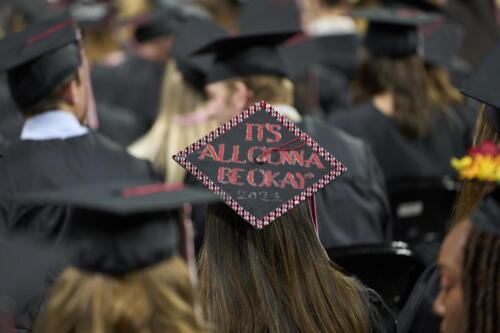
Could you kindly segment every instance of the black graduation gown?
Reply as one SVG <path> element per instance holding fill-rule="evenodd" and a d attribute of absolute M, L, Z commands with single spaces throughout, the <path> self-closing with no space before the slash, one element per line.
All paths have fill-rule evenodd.
<path fill-rule="evenodd" d="M 64 216 L 66 211 L 60 207 L 54 207 L 41 210 L 22 205 L 13 205 L 4 199 L 13 193 L 41 190 L 59 189 L 106 181 L 122 181 L 155 182 L 161 180 L 154 172 L 149 162 L 132 157 L 122 148 L 110 140 L 99 134 L 92 132 L 88 134 L 63 140 L 58 139 L 41 141 L 23 140 L 14 142 L 4 152 L 4 158 L 0 160 L 0 173 L 2 177 L 0 184 L 0 194 L 5 197 L 0 202 L 0 227 L 10 231 L 26 231 L 42 238 L 54 239 L 63 235 L 66 223 Z"/>
<path fill-rule="evenodd" d="M 370 333 L 397 333 L 396 318 L 380 296 L 374 291 L 368 288 L 363 296 L 368 307 Z"/>
<path fill-rule="evenodd" d="M 378 111 L 372 103 L 367 103 L 344 112 L 332 115 L 329 120 L 331 124 L 341 128 L 352 135 L 360 138 L 371 145 L 376 158 L 381 166 L 387 182 L 396 181 L 400 179 L 439 178 L 449 175 L 453 176 L 457 175 L 450 165 L 451 158 L 464 156 L 471 142 L 470 128 L 457 113 L 452 113 L 449 120 L 443 113 L 434 110 L 434 127 L 430 136 L 421 140 L 407 138 L 401 132 L 396 122 Z"/>
<path fill-rule="evenodd" d="M 383 243 L 389 241 L 391 232 L 390 223 L 390 207 L 388 201 L 383 174 L 370 148 L 362 141 L 353 137 L 341 130 L 328 125 L 319 119 L 312 117 L 306 117 L 297 125 L 346 166 L 348 171 L 332 183 L 316 193 L 316 205 L 320 240 L 325 248 L 350 245 Z"/>
<path fill-rule="evenodd" d="M 439 291 L 440 275 L 437 267 L 434 263 L 424 271 L 417 282 L 405 306 L 398 315 L 398 322 L 397 327 L 399 333 L 440 333 L 440 319 L 436 315 L 432 313 L 432 305 L 437 296 Z"/>
<path fill-rule="evenodd" d="M 58 139 L 42 141 L 25 140 L 14 142 L 4 153 L 5 157 L 0 160 L 0 173 L 2 177 L 0 184 L 0 232 L 24 232 L 36 238 L 54 242 L 64 238 L 64 233 L 67 227 L 69 215 L 69 208 L 64 206 L 35 206 L 9 203 L 8 196 L 20 192 L 42 190 L 59 189 L 107 181 L 124 181 L 129 180 L 144 183 L 155 182 L 161 180 L 154 172 L 149 162 L 137 159 L 128 154 L 123 148 L 96 132 L 84 135 L 63 140 Z M 29 330 L 37 315 L 44 298 L 45 289 L 40 291 L 25 299 L 29 304 L 18 304 L 18 308 L 22 309 L 22 313 L 16 313 L 16 320 L 17 328 L 21 330 Z M 46 280 L 48 286 L 54 281 L 55 274 L 51 273 Z M 60 270 L 54 266 L 54 272 Z"/>
<path fill-rule="evenodd" d="M 327 125 L 318 119 L 311 117 L 306 117 L 297 125 L 344 164 L 349 169 L 346 173 L 318 192 L 315 197 L 320 240 L 325 248 L 362 244 L 383 243 L 388 241 L 391 233 L 390 222 L 390 210 L 382 172 L 368 146 L 361 141 L 340 130 Z M 198 250 L 202 243 L 203 234 L 207 205 L 194 207 L 192 219 L 195 227 L 196 246 Z M 204 186 L 193 176 L 189 174 L 185 182 L 191 185 Z"/>
<path fill-rule="evenodd" d="M 0 74 L 0 134 L 2 137 L 4 142 L 7 143 L 14 140 L 19 137 L 22 127 L 24 121 L 21 116 L 17 111 L 17 107 L 12 99 L 5 74 Z"/>
<path fill-rule="evenodd" d="M 95 98 L 98 103 L 103 102 L 131 111 L 137 116 L 138 120 L 144 134 L 153 124 L 159 111 L 161 91 L 164 75 L 165 64 L 153 62 L 131 54 L 127 54 L 124 61 L 116 66 L 94 65 L 92 69 L 92 81 L 95 93 Z"/>

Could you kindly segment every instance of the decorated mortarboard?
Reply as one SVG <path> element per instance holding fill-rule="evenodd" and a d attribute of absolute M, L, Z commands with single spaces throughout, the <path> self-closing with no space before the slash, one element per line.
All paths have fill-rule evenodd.
<path fill-rule="evenodd" d="M 419 27 L 437 20 L 437 16 L 412 9 L 390 9 L 378 8 L 376 9 L 369 9 L 359 10 L 351 12 L 351 16 L 367 19 L 369 24 L 364 40 L 364 46 L 368 49 L 370 53 L 376 56 L 397 57 L 402 57 L 413 54 L 418 54 L 423 46 L 422 38 Z"/>
<path fill-rule="evenodd" d="M 183 75 L 183 78 L 199 89 L 203 89 L 205 82 L 205 75 L 211 68 L 214 56 L 210 54 L 196 55 L 191 54 L 209 41 L 228 36 L 228 32 L 209 19 L 195 17 L 191 17 L 181 24 L 174 35 L 174 39 L 171 51 L 172 56 L 175 58 L 178 68 Z"/>
<path fill-rule="evenodd" d="M 179 221 L 179 209 L 186 203 L 200 204 L 219 200 L 216 196 L 207 190 L 190 188 L 182 185 L 149 184 L 140 186 L 136 183 L 117 183 L 113 184 L 103 184 L 57 191 L 16 194 L 11 200 L 27 204 L 66 205 L 72 207 L 70 221 L 66 234 L 72 264 L 80 269 L 114 275 L 118 275 L 153 265 L 173 255 L 183 255 L 182 247 L 186 245 L 185 234 Z"/>
<path fill-rule="evenodd" d="M 498 44 L 492 52 L 472 74 L 468 81 L 464 85 L 461 90 L 462 93 L 478 101 L 486 104 L 486 116 L 490 124 L 494 127 L 496 131 L 500 132 L 500 94 L 498 93 L 500 90 L 500 44 Z"/>
<path fill-rule="evenodd" d="M 422 27 L 422 32 L 424 37 L 423 52 L 424 61 L 428 64 L 450 68 L 456 59 L 458 51 L 462 44 L 463 38 L 463 29 L 459 26 L 449 21 L 443 20 L 439 20 Z"/>
<path fill-rule="evenodd" d="M 182 12 L 176 8 L 172 8 L 166 9 L 152 11 L 144 16 L 140 18 L 134 34 L 137 42 L 146 42 L 160 37 L 169 36 L 175 33 L 176 30 L 181 23 L 183 18 Z"/>
<path fill-rule="evenodd" d="M 20 108 L 24 108 L 34 104 L 44 97 L 64 79 L 73 73 L 81 66 L 82 62 L 79 45 L 80 35 L 75 25 L 75 20 L 69 15 L 65 13 L 45 20 L 27 27 L 24 31 L 10 35 L 0 40 L 0 71 L 7 71 L 9 85 L 13 98 Z"/>
<path fill-rule="evenodd" d="M 207 83 L 215 82 L 228 79 L 257 75 L 288 76 L 288 72 L 285 60 L 277 49 L 279 45 L 301 32 L 298 18 L 295 14 L 296 3 L 292 5 L 292 1 L 260 0 L 253 0 L 245 3 L 242 8 L 239 22 L 240 30 L 239 35 L 220 38 L 215 40 L 196 51 L 195 54 L 213 54 L 215 58 L 212 67 L 207 73 Z"/>
<path fill-rule="evenodd" d="M 471 221 L 474 226 L 480 230 L 500 236 L 500 189 L 497 188 L 480 201 L 480 202 L 476 207 L 471 217 Z"/>
<path fill-rule="evenodd" d="M 315 193 L 345 172 L 346 168 L 327 151 L 316 143 L 311 137 L 298 128 L 289 120 L 281 115 L 264 101 L 250 107 L 234 118 L 172 157 L 207 187 L 223 199 L 226 204 L 255 228 L 261 229 L 306 199 L 313 198 Z"/>

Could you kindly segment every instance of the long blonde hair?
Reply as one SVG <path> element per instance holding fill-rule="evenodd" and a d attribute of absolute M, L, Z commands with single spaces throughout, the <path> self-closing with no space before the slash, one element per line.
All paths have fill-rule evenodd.
<path fill-rule="evenodd" d="M 54 286 L 49 300 L 44 309 L 37 328 L 39 333 L 73 333 L 77 332 L 96 333 L 189 333 L 208 332 L 206 324 L 195 313 L 196 297 L 190 281 L 188 269 L 184 261 L 177 256 L 152 267 L 118 277 L 113 277 L 101 274 L 87 272 L 71 267 L 65 270 Z"/>
<path fill-rule="evenodd" d="M 204 99 L 203 93 L 190 85 L 183 77 L 174 60 L 170 60 L 167 65 L 166 76 L 164 81 L 160 112 L 150 131 L 131 145 L 128 150 L 134 155 L 138 157 L 150 160 L 157 171 L 165 175 L 165 179 L 167 183 L 171 183 L 182 182 L 186 174 L 184 169 L 172 160 L 171 156 L 206 134 L 217 126 L 215 120 L 192 126 L 186 126 L 178 123 L 174 120 L 176 115 L 185 115 L 195 111 L 202 106 Z"/>

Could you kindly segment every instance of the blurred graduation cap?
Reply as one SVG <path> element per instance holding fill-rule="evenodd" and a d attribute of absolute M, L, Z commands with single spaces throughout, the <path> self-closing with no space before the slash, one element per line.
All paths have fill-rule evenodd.
<path fill-rule="evenodd" d="M 406 8 L 415 9 L 423 11 L 434 12 L 440 12 L 441 8 L 435 1 L 431 0 L 382 0 L 380 2 L 382 6 L 390 8 Z"/>
<path fill-rule="evenodd" d="M 444 20 L 440 21 L 437 21 L 424 26 L 422 30 L 424 37 L 424 42 L 423 51 L 424 60 L 427 64 L 451 68 L 456 59 L 458 51 L 462 44 L 464 32 L 461 27 L 449 21 Z"/>
<path fill-rule="evenodd" d="M 214 40 L 228 36 L 226 31 L 211 20 L 197 17 L 190 17 L 178 27 L 179 28 L 175 34 L 171 52 L 176 61 L 178 68 L 181 72 L 185 80 L 198 89 L 203 90 L 205 83 L 205 75 L 211 68 L 214 57 L 212 54 L 194 55 L 192 53 L 208 42 L 206 41 Z"/>
<path fill-rule="evenodd" d="M 222 198 L 229 207 L 255 228 L 262 229 L 306 199 L 313 197 L 315 193 L 345 172 L 346 168 L 328 152 L 286 118 L 263 101 L 250 107 L 234 118 L 213 131 L 177 154 L 173 158 L 208 188 Z"/>
<path fill-rule="evenodd" d="M 220 38 L 199 49 L 196 54 L 214 54 L 215 58 L 213 65 L 207 75 L 207 83 L 234 78 L 255 75 L 270 75 L 287 77 L 288 73 L 285 61 L 277 49 L 278 46 L 295 35 L 301 32 L 298 17 L 298 10 L 294 1 L 262 0 L 253 0 L 244 3 L 239 20 L 240 31 L 239 35 Z"/>
<path fill-rule="evenodd" d="M 75 21 L 69 14 L 64 13 L 27 27 L 24 31 L 10 35 L 0 40 L 0 71 L 7 71 L 8 81 L 13 98 L 20 108 L 25 108 L 36 103 L 45 96 L 66 78 L 75 72 L 82 64 L 79 45 L 80 35 L 75 25 Z"/>
<path fill-rule="evenodd" d="M 84 29 L 98 29 L 110 22 L 116 13 L 116 6 L 111 0 L 82 0 L 78 1 L 74 1 L 69 4 L 67 8 L 73 18 L 74 17 L 77 21 L 79 26 Z"/>
<path fill-rule="evenodd" d="M 173 34 L 181 23 L 183 19 L 182 11 L 178 8 L 170 8 L 168 9 L 159 9 L 152 11 L 140 18 L 134 33 L 135 40 L 140 43 L 146 42 L 160 37 L 169 36 Z"/>
<path fill-rule="evenodd" d="M 104 184 L 58 191 L 27 193 L 14 196 L 14 201 L 32 204 L 58 205 L 62 204 L 72 206 L 72 212 L 66 236 L 73 265 L 83 270 L 114 275 L 118 275 L 153 265 L 174 255 L 183 255 L 182 247 L 186 245 L 185 233 L 179 220 L 179 210 L 186 203 L 198 204 L 216 201 L 217 197 L 207 190 L 189 188 L 182 185 L 151 184 L 138 186 L 137 183 L 119 183 L 115 184 Z"/>
<path fill-rule="evenodd" d="M 419 27 L 434 21 L 438 18 L 434 15 L 411 9 L 389 9 L 377 8 L 375 9 L 369 9 L 359 10 L 351 12 L 351 16 L 367 19 L 369 24 L 364 40 L 364 46 L 368 49 L 370 53 L 376 56 L 397 57 L 401 57 L 413 54 L 418 54 L 423 45 Z"/>
<path fill-rule="evenodd" d="M 473 73 L 469 79 L 464 85 L 461 90 L 462 93 L 482 103 L 486 103 L 485 113 L 490 124 L 496 131 L 500 132 L 500 94 L 497 92 L 500 91 L 500 44 L 498 44 L 492 52 Z"/>
<path fill-rule="evenodd" d="M 474 226 L 486 232 L 494 234 L 500 236 L 500 189 L 496 189 L 491 193 L 481 200 L 482 201 L 478 204 L 471 217 L 471 221 Z"/>

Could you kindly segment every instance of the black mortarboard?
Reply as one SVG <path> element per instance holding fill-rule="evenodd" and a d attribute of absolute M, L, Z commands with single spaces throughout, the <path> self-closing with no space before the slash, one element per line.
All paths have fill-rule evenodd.
<path fill-rule="evenodd" d="M 473 225 L 483 231 L 495 234 L 500 236 L 500 190 L 496 189 L 491 193 L 484 198 L 480 202 L 475 209 L 471 217 L 471 221 Z"/>
<path fill-rule="evenodd" d="M 205 190 L 188 188 L 181 185 L 150 184 L 138 187 L 136 183 L 128 185 L 122 184 L 107 184 L 50 192 L 27 193 L 15 196 L 14 200 L 29 204 L 68 205 L 73 208 L 66 236 L 68 245 L 71 250 L 71 259 L 74 266 L 84 270 L 116 275 L 151 266 L 173 255 L 181 254 L 181 250 L 183 233 L 177 212 L 186 203 L 198 204 L 216 201 L 217 197 Z"/>
<path fill-rule="evenodd" d="M 260 229 L 266 226 L 301 202 L 311 197 L 320 189 L 339 176 L 346 170 L 344 166 L 289 120 L 281 115 L 265 102 L 260 102 L 250 107 L 234 118 L 213 131 L 206 136 L 172 157 L 207 187 L 222 198 L 230 207 L 255 228 Z"/>
<path fill-rule="evenodd" d="M 71 14 L 77 21 L 79 26 L 83 29 L 97 29 L 102 26 L 106 26 L 106 23 L 109 23 L 116 11 L 115 5 L 109 0 L 88 0 L 84 1 L 75 1 L 68 6 L 68 9 Z"/>
<path fill-rule="evenodd" d="M 242 9 L 239 23 L 240 27 L 240 35 L 232 36 L 219 39 L 200 49 L 197 53 L 211 53 L 215 55 L 213 66 L 207 74 L 207 83 L 234 78 L 256 75 L 269 75 L 286 77 L 288 73 L 285 61 L 277 49 L 279 45 L 293 36 L 301 32 L 296 10 L 296 4 L 288 0 L 283 1 L 271 0 L 253 0 L 245 3 Z"/>
<path fill-rule="evenodd" d="M 445 20 L 431 23 L 422 27 L 422 31 L 424 38 L 424 42 L 423 53 L 424 59 L 427 64 L 451 68 L 451 67 L 456 59 L 457 53 L 462 44 L 463 36 L 463 29 L 459 26 L 449 21 L 443 21 Z"/>
<path fill-rule="evenodd" d="M 385 7 L 406 8 L 417 9 L 422 11 L 437 12 L 441 11 L 441 7 L 431 0 L 383 0 L 379 2 Z"/>
<path fill-rule="evenodd" d="M 493 51 L 474 72 L 469 79 L 461 89 L 462 93 L 474 99 L 486 104 L 486 116 L 491 125 L 500 133 L 500 94 L 498 93 L 500 90 L 500 45 L 499 43 Z"/>
<path fill-rule="evenodd" d="M 34 104 L 51 92 L 59 83 L 77 70 L 82 62 L 79 45 L 80 36 L 73 18 L 67 14 L 62 14 L 55 17 L 50 18 L 28 27 L 23 31 L 6 37 L 0 41 L 0 71 L 7 71 L 9 85 L 13 98 L 20 108 L 25 108 Z"/>
<path fill-rule="evenodd" d="M 175 58 L 178 68 L 183 75 L 184 79 L 199 89 L 203 89 L 205 82 L 205 75 L 209 70 L 212 65 L 214 56 L 210 54 L 202 55 L 193 55 L 191 54 L 209 41 L 228 36 L 227 32 L 210 20 L 196 17 L 192 17 L 187 19 L 179 28 L 174 36 L 174 40 L 171 51 L 172 56 Z"/>
<path fill-rule="evenodd" d="M 176 8 L 170 8 L 172 9 L 156 10 L 149 13 L 142 18 L 135 31 L 135 39 L 139 42 L 144 42 L 152 40 L 156 38 L 172 35 L 176 30 L 182 21 L 182 12 Z"/>
<path fill-rule="evenodd" d="M 415 10 L 407 9 L 385 9 L 380 8 L 374 9 L 357 10 L 351 13 L 352 16 L 368 19 L 369 25 L 364 40 L 364 46 L 368 49 L 370 53 L 376 56 L 396 57 L 400 57 L 418 53 L 422 46 L 422 39 L 419 28 L 423 25 L 436 20 L 436 16 Z"/>

